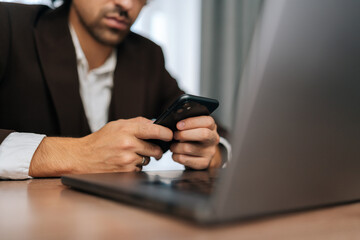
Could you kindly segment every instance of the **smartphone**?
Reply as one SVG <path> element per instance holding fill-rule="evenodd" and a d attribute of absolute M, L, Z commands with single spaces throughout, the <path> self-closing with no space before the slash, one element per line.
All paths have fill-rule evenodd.
<path fill-rule="evenodd" d="M 164 126 L 172 130 L 173 132 L 177 130 L 176 126 L 177 122 L 187 118 L 201 116 L 205 116 L 209 115 L 219 106 L 219 102 L 215 99 L 208 98 L 204 97 L 191 95 L 187 94 L 183 94 L 166 110 L 158 117 L 154 123 L 160 125 Z M 167 142 L 159 140 L 148 140 L 152 143 L 159 145 L 164 153 L 169 149 L 172 142 Z"/>

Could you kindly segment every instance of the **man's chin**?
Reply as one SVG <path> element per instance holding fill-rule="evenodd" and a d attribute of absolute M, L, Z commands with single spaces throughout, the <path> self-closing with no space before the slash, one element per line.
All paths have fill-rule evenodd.
<path fill-rule="evenodd" d="M 122 42 L 125 38 L 128 35 L 129 31 L 123 32 L 113 31 L 115 32 L 111 31 L 110 32 L 98 34 L 96 37 L 97 40 L 102 44 L 115 47 L 116 46 Z"/>
<path fill-rule="evenodd" d="M 122 42 L 123 39 L 113 40 L 105 39 L 103 39 L 99 41 L 101 44 L 113 47 L 115 47 Z"/>

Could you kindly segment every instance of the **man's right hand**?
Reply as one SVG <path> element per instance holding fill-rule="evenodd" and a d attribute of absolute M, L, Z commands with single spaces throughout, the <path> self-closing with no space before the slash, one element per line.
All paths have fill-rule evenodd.
<path fill-rule="evenodd" d="M 150 120 L 140 117 L 127 120 L 119 120 L 111 122 L 106 125 L 98 131 L 82 138 L 71 138 L 47 137 L 41 142 L 32 159 L 29 170 L 29 176 L 36 177 L 45 177 L 58 176 L 69 173 L 88 173 L 111 172 L 140 171 L 143 157 L 153 157 L 157 159 L 161 158 L 163 153 L 160 147 L 145 141 L 147 139 L 157 139 L 165 141 L 169 141 L 173 139 L 173 134 L 171 130 L 162 126 L 155 124 Z"/>

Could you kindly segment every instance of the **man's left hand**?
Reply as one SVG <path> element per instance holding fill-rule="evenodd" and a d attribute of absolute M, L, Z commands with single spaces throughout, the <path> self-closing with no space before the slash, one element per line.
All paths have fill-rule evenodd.
<path fill-rule="evenodd" d="M 201 116 L 186 119 L 178 122 L 177 127 L 178 131 L 174 132 L 174 139 L 178 141 L 178 142 L 171 145 L 170 149 L 173 153 L 172 159 L 186 167 L 199 170 L 214 167 L 221 167 L 221 154 L 218 146 L 220 137 L 217 132 L 217 126 L 213 118 L 209 116 Z"/>

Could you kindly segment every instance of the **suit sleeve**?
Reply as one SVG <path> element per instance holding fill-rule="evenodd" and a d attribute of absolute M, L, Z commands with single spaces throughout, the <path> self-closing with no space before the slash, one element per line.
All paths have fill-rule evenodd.
<path fill-rule="evenodd" d="M 161 112 L 162 112 L 173 102 L 181 95 L 184 94 L 184 91 L 180 89 L 177 82 L 170 74 L 166 69 L 165 66 L 165 62 L 163 53 L 160 47 L 158 49 L 158 54 L 160 59 L 161 71 L 161 82 L 159 86 L 160 86 L 161 90 L 159 91 L 161 94 L 161 101 L 159 102 L 163 103 L 161 107 Z"/>
<path fill-rule="evenodd" d="M 13 132 L 15 131 L 11 130 L 8 130 L 0 129 L 0 146 L 1 144 L 7 136 Z"/>
<path fill-rule="evenodd" d="M 7 61 L 9 56 L 10 42 L 10 30 L 9 15 L 6 8 L 5 7 L 1 2 L 0 5 L 0 54 L 0 83 L 4 77 L 5 72 L 7 65 Z"/>
<path fill-rule="evenodd" d="M 6 8 L 4 4 L 0 3 L 0 54 L 0 85 L 4 77 L 7 65 L 7 60 L 9 55 L 10 43 L 10 30 L 9 15 Z M 0 145 L 6 137 L 13 131 L 9 130 L 4 130 L 0 129 Z"/>

